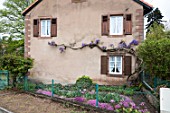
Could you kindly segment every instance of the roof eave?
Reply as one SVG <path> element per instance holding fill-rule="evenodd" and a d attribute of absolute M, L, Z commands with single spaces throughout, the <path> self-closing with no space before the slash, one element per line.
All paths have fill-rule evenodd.
<path fill-rule="evenodd" d="M 153 6 L 148 5 L 143 2 L 139 0 L 132 0 L 138 3 L 143 6 L 144 10 L 144 15 L 145 15 L 152 11 L 153 10 Z"/>
<path fill-rule="evenodd" d="M 34 2 L 22 12 L 23 17 L 24 16 L 30 11 L 43 0 L 37 0 Z"/>

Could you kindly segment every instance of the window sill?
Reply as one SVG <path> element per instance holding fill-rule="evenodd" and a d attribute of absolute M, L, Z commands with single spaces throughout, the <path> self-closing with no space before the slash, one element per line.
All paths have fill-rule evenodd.
<path fill-rule="evenodd" d="M 54 37 L 45 37 L 41 36 L 43 37 L 40 36 L 39 37 L 35 37 L 35 38 L 42 39 L 52 39 Z"/>
<path fill-rule="evenodd" d="M 107 74 L 108 77 L 114 77 L 123 78 L 125 77 L 121 74 Z"/>

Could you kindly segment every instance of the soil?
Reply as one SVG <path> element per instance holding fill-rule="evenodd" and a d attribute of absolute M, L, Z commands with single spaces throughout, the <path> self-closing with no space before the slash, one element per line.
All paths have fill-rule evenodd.
<path fill-rule="evenodd" d="M 10 91 L 0 91 L 0 107 L 2 107 L 12 112 L 17 113 L 95 113 L 91 111 L 84 111 L 84 110 L 73 107 L 69 107 L 63 104 L 52 101 L 48 99 L 44 99 L 32 96 L 27 94 L 21 93 Z"/>

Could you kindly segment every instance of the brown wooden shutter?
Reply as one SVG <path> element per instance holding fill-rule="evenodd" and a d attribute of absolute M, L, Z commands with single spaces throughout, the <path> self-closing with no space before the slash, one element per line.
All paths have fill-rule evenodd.
<path fill-rule="evenodd" d="M 124 75 L 130 75 L 131 74 L 132 64 L 132 57 L 130 56 L 125 56 L 124 59 Z"/>
<path fill-rule="evenodd" d="M 108 74 L 108 57 L 106 56 L 101 56 L 101 74 Z"/>
<path fill-rule="evenodd" d="M 131 35 L 132 33 L 132 15 L 130 14 L 126 14 L 125 17 L 125 23 L 123 24 L 125 24 L 124 28 L 125 26 L 124 31 L 125 31 L 124 34 L 127 35 Z"/>
<path fill-rule="evenodd" d="M 55 18 L 56 19 L 52 19 L 51 22 L 51 37 L 56 37 L 57 35 L 57 19 Z"/>
<path fill-rule="evenodd" d="M 102 35 L 109 35 L 109 24 L 108 15 L 106 16 L 107 15 L 103 16 L 102 17 Z"/>
<path fill-rule="evenodd" d="M 38 19 L 34 19 L 33 22 L 33 35 L 34 37 L 38 37 L 39 35 L 39 23 Z"/>

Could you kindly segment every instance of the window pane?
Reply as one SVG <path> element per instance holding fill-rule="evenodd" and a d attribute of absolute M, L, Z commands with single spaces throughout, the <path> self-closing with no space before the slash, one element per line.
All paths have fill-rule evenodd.
<path fill-rule="evenodd" d="M 123 33 L 123 16 L 111 16 L 110 19 L 110 35 L 122 35 Z"/>
<path fill-rule="evenodd" d="M 110 56 L 109 59 L 109 70 L 110 74 L 122 74 L 122 57 L 120 56 Z"/>
<path fill-rule="evenodd" d="M 41 36 L 50 36 L 51 32 L 51 20 L 41 20 Z"/>
<path fill-rule="evenodd" d="M 41 20 L 41 35 L 43 35 L 44 37 L 45 33 L 45 20 Z"/>
<path fill-rule="evenodd" d="M 117 57 L 117 61 L 120 62 L 121 62 L 121 57 Z"/>
<path fill-rule="evenodd" d="M 117 27 L 117 32 L 116 33 L 121 35 L 122 33 L 123 35 L 123 17 L 122 16 L 118 16 L 117 19 L 117 25 L 116 29 Z"/>

